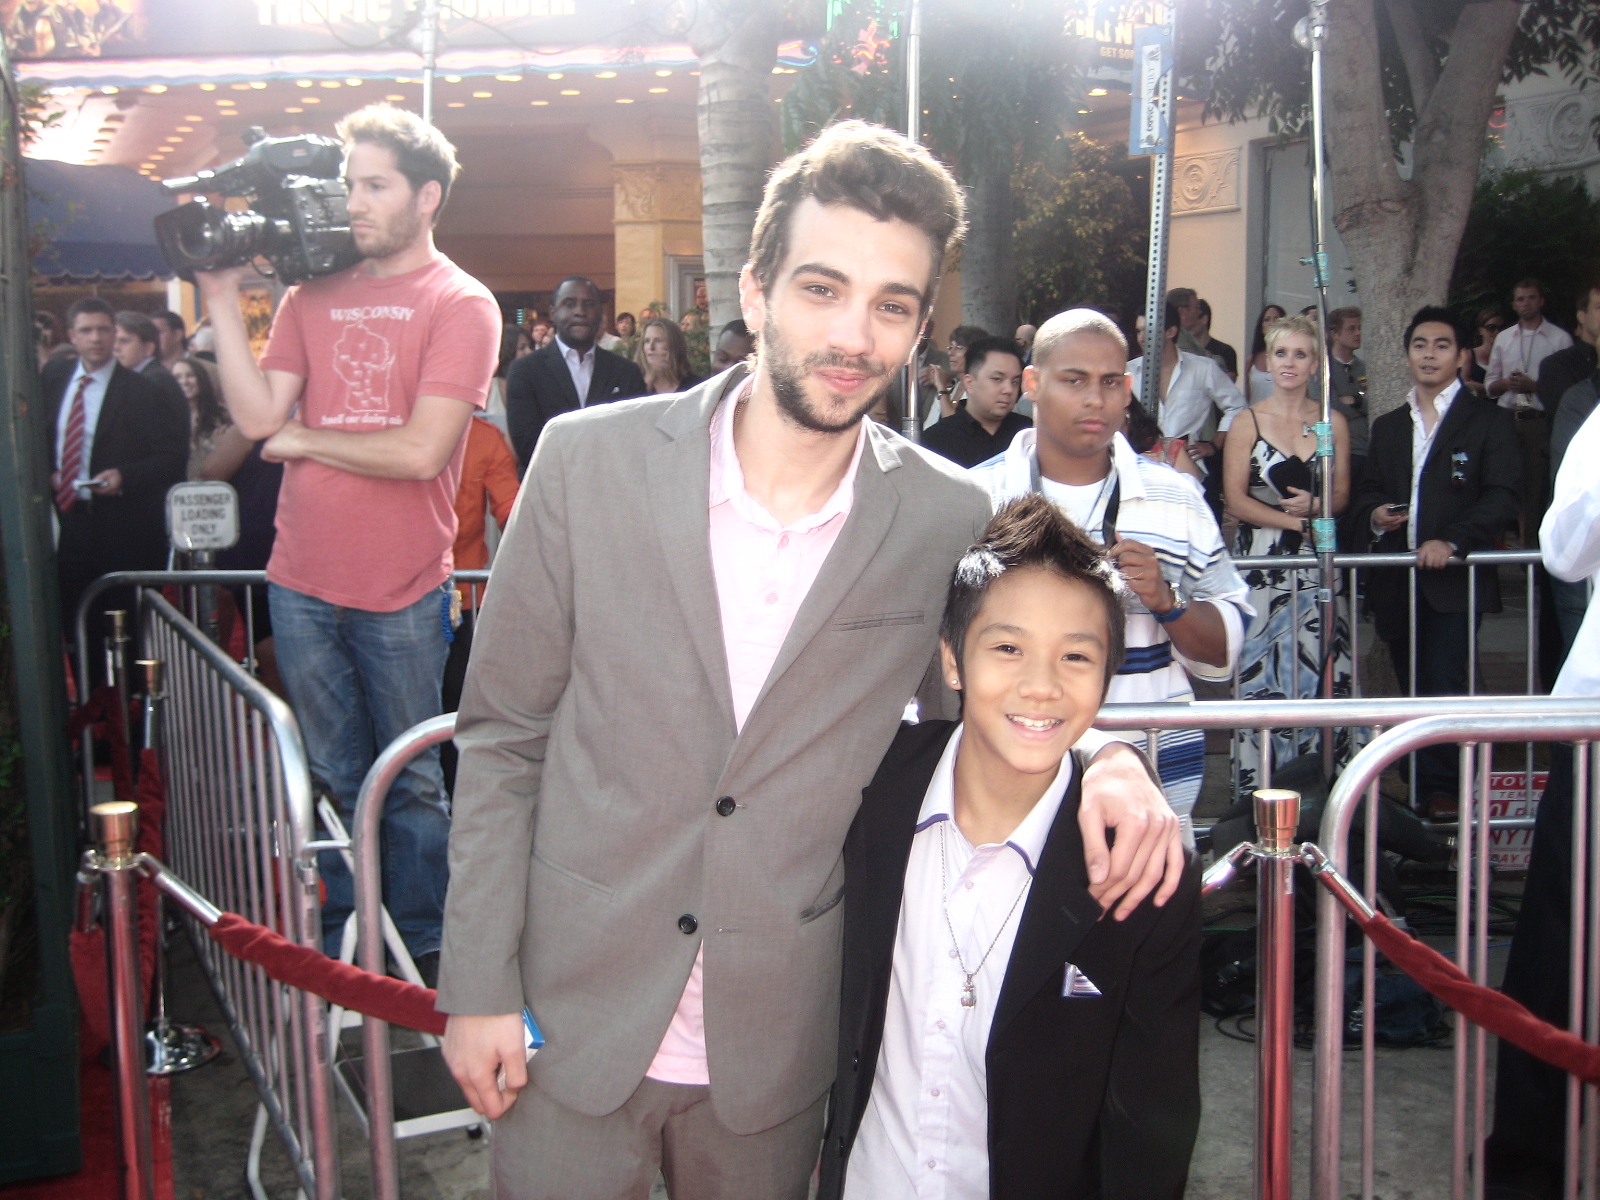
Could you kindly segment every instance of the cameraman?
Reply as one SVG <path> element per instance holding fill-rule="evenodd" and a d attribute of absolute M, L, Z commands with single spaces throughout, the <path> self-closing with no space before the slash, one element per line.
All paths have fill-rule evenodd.
<path fill-rule="evenodd" d="M 452 145 L 417 115 L 375 104 L 345 117 L 336 130 L 346 147 L 345 173 L 352 234 L 364 261 L 347 270 L 291 288 L 281 302 L 260 367 L 251 357 L 238 294 L 245 267 L 196 274 L 215 329 L 223 391 L 234 422 L 246 438 L 265 439 L 263 458 L 285 464 L 268 578 L 269 603 L 280 669 L 303 734 L 313 774 L 327 785 L 349 824 L 360 784 L 378 752 L 403 731 L 440 713 L 457 491 L 465 432 L 474 410 L 483 408 L 497 359 L 501 319 L 490 291 L 436 251 L 431 231 L 459 169 Z M 412 761 L 390 792 L 384 820 L 385 897 L 391 914 L 430 986 L 436 971 L 447 870 L 449 816 L 436 749 Z M 323 853 L 320 867 L 328 891 L 323 913 L 325 943 L 334 953 L 353 900 L 351 881 L 338 853 Z"/>

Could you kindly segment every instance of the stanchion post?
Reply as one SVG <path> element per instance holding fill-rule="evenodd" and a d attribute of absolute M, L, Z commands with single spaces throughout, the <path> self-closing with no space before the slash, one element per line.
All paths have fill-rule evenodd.
<path fill-rule="evenodd" d="M 131 731 L 129 719 L 129 691 L 126 667 L 126 647 L 129 641 L 127 630 L 127 614 L 125 610 L 112 610 L 107 613 L 113 627 L 107 640 L 106 655 L 107 682 L 115 688 L 119 699 L 117 725 L 123 730 L 125 742 L 131 747 Z"/>
<path fill-rule="evenodd" d="M 1300 852 L 1294 840 L 1299 819 L 1300 799 L 1298 792 L 1268 788 L 1253 793 L 1257 843 L 1255 852 L 1258 894 L 1257 958 L 1257 1116 L 1255 1200 L 1290 1200 L 1292 1172 L 1291 1151 L 1293 1081 L 1294 943 L 1294 868 Z"/>
<path fill-rule="evenodd" d="M 99 848 L 96 864 L 106 883 L 105 913 L 110 992 L 112 1044 L 118 1103 L 118 1129 L 122 1163 L 124 1200 L 153 1200 L 153 1165 L 150 1104 L 144 1057 L 144 1038 L 137 923 L 136 864 L 137 805 L 122 801 L 95 805 L 91 811 Z"/>

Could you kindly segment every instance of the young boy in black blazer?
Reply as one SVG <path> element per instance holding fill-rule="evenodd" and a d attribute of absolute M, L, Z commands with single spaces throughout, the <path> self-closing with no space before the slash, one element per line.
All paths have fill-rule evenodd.
<path fill-rule="evenodd" d="M 819 1200 L 1181 1198 L 1198 1122 L 1198 872 L 1192 863 L 1177 894 L 1160 909 L 1147 900 L 1123 922 L 1105 916 L 1090 895 L 1077 820 L 1081 769 L 1069 748 L 1092 723 L 1123 652 L 1122 583 L 1106 557 L 1046 499 L 1032 494 L 1004 506 L 954 570 L 941 631 L 942 668 L 963 697 L 963 721 L 904 726 L 868 788 L 845 847 L 847 887 L 839 1065 L 824 1145 Z"/>

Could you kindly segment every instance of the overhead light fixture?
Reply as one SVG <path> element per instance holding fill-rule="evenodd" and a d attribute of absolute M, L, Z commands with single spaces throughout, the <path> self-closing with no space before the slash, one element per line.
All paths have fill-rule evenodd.
<path fill-rule="evenodd" d="M 448 102 L 447 107 L 454 108 L 461 108 L 465 107 L 465 102 L 456 101 L 454 102 Z"/>
<path fill-rule="evenodd" d="M 547 74 L 546 79 L 553 81 L 558 81 L 564 79 L 564 74 L 561 72 L 552 72 Z"/>
<path fill-rule="evenodd" d="M 523 77 L 517 74 L 498 74 L 493 77 L 498 81 L 505 82 L 521 82 Z"/>
<path fill-rule="evenodd" d="M 597 73 L 596 78 L 603 79 L 617 78 L 617 72 L 613 70 L 608 70 Z"/>
<path fill-rule="evenodd" d="M 487 99 L 492 98 L 493 94 L 490 92 L 482 91 L 472 93 L 472 97 L 475 99 Z"/>
<path fill-rule="evenodd" d="M 771 70 L 771 74 L 777 75 L 784 74 L 782 66 L 774 66 Z"/>
<path fill-rule="evenodd" d="M 175 132 L 180 133 L 189 133 L 194 132 L 194 127 L 185 125 L 183 126 L 179 126 L 175 128 Z"/>
<path fill-rule="evenodd" d="M 314 95 L 309 95 L 302 98 L 302 103 L 307 104 L 317 104 L 321 102 L 321 97 Z"/>
<path fill-rule="evenodd" d="M 344 81 L 347 86 L 353 87 L 362 86 L 364 81 L 358 78 L 348 78 Z"/>
<path fill-rule="evenodd" d="M 186 121 L 203 121 L 204 117 L 200 115 L 186 115 L 183 119 Z"/>
<path fill-rule="evenodd" d="M 235 90 L 250 90 L 250 84 L 247 82 L 236 82 L 229 85 L 230 89 Z"/>
<path fill-rule="evenodd" d="M 297 106 L 290 106 L 285 108 L 284 112 L 291 114 L 299 114 L 305 111 L 303 107 Z"/>
<path fill-rule="evenodd" d="M 342 86 L 341 82 L 337 80 L 321 80 L 321 87 L 329 89 L 337 89 Z"/>
<path fill-rule="evenodd" d="M 616 103 L 621 104 L 630 104 L 634 102 L 633 98 L 623 97 L 616 98 Z"/>
<path fill-rule="evenodd" d="M 462 76 L 458 75 L 448 75 L 444 77 L 444 82 L 453 84 L 462 82 Z"/>
<path fill-rule="evenodd" d="M 665 87 L 654 87 L 647 90 L 652 94 L 661 94 L 666 93 L 670 90 Z"/>
<path fill-rule="evenodd" d="M 1081 108 L 1077 110 L 1078 114 L 1083 115 L 1089 115 L 1091 112 L 1091 110 L 1086 108 Z"/>
<path fill-rule="evenodd" d="M 692 76 L 698 76 L 702 73 L 698 69 L 689 71 L 688 74 Z"/>
<path fill-rule="evenodd" d="M 548 106 L 549 102 L 546 100 L 534 100 L 530 102 L 532 106 Z"/>
<path fill-rule="evenodd" d="M 300 88 L 310 88 L 314 86 L 314 81 L 309 79 L 295 80 L 295 85 Z"/>
<path fill-rule="evenodd" d="M 1089 90 L 1088 95 L 1092 97 L 1102 97 L 1108 95 L 1108 90 L 1102 87 L 1098 87 Z"/>
<path fill-rule="evenodd" d="M 656 76 L 664 78 L 669 77 L 674 73 L 671 69 L 659 69 L 654 72 Z"/>
<path fill-rule="evenodd" d="M 169 136 L 164 139 L 165 142 L 169 144 L 180 144 L 185 140 L 180 136 Z"/>
<path fill-rule="evenodd" d="M 144 91 L 154 94 L 160 94 L 165 93 L 168 89 L 167 85 L 161 84 L 154 84 L 146 87 Z"/>
<path fill-rule="evenodd" d="M 107 86 L 100 89 L 101 93 L 107 95 L 117 95 L 119 90 L 116 86 Z"/>
<path fill-rule="evenodd" d="M 202 91 L 213 91 L 217 90 L 217 84 L 210 82 L 204 82 L 198 85 Z M 116 89 L 112 88 L 110 89 L 101 89 L 109 94 L 114 94 Z"/>
<path fill-rule="evenodd" d="M 391 102 L 402 102 L 407 98 L 401 94 L 389 94 L 384 97 L 385 100 Z"/>
<path fill-rule="evenodd" d="M 231 107 L 237 103 L 229 98 L 220 98 L 215 103 L 220 107 Z"/>
<path fill-rule="evenodd" d="M 268 85 L 266 81 L 251 81 L 248 86 L 254 90 L 265 90 Z"/>
<path fill-rule="evenodd" d="M 560 92 L 561 95 L 566 96 L 576 96 L 580 95 L 580 91 L 576 89 L 565 89 Z"/>

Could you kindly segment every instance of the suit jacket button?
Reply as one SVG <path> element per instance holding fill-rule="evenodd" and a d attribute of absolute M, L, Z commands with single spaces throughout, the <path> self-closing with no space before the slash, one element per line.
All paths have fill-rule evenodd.
<path fill-rule="evenodd" d="M 859 1069 L 860 1056 L 858 1052 L 853 1055 L 852 1067 L 855 1069 Z"/>
<path fill-rule="evenodd" d="M 678 920 L 677 924 L 680 931 L 686 935 L 691 935 L 697 931 L 698 925 L 697 919 L 691 914 L 684 914 Z"/>
<path fill-rule="evenodd" d="M 720 816 L 726 817 L 732 815 L 736 808 L 736 801 L 730 796 L 723 796 L 716 801 L 715 810 Z"/>

